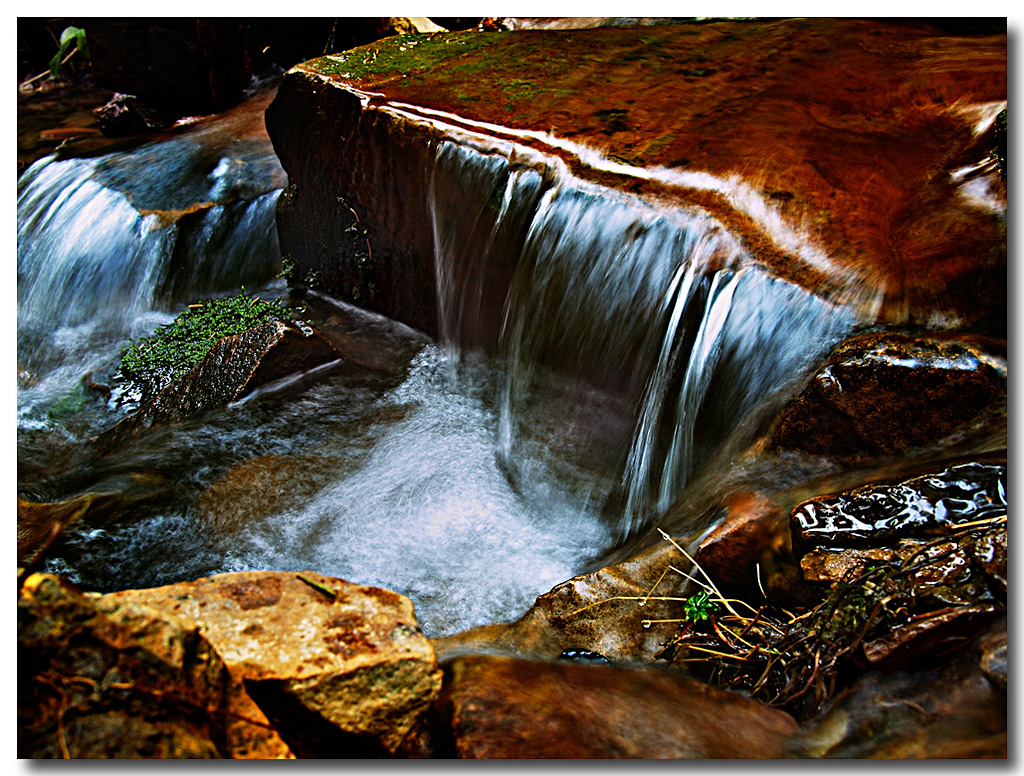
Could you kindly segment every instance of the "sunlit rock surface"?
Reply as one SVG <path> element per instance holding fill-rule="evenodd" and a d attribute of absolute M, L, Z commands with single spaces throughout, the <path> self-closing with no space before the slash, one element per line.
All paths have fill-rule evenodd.
<path fill-rule="evenodd" d="M 430 332 L 437 326 L 432 300 L 434 247 L 428 203 L 434 164 L 432 146 L 444 138 L 543 172 L 546 187 L 595 185 L 673 208 L 703 209 L 728 227 L 749 249 L 754 261 L 821 294 L 853 302 L 869 320 L 955 325 L 995 315 L 1005 281 L 1005 189 L 990 158 L 995 118 L 1006 102 L 1006 35 L 953 35 L 923 26 L 854 20 L 802 19 L 579 30 L 547 30 L 403 36 L 299 65 L 289 72 L 267 116 L 267 126 L 291 182 L 279 208 L 282 250 L 329 289 Z"/>
<path fill-rule="evenodd" d="M 394 749 L 440 690 L 441 676 L 432 646 L 419 630 L 411 602 L 403 596 L 378 588 L 361 586 L 310 572 L 301 575 L 279 572 L 241 572 L 147 590 L 125 591 L 104 596 L 103 602 L 137 602 L 161 611 L 177 622 L 197 626 L 298 757 L 373 757 Z"/>

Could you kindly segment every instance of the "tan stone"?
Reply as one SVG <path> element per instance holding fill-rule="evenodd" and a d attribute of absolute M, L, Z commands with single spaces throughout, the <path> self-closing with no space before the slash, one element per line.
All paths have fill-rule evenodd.
<path fill-rule="evenodd" d="M 318 727 L 326 722 L 353 752 L 375 747 L 392 752 L 439 691 L 441 679 L 433 649 L 418 629 L 411 600 L 395 593 L 309 572 L 247 572 L 221 575 L 149 590 L 119 592 L 104 597 L 109 601 L 139 601 L 186 622 L 195 623 L 261 707 L 299 757 L 323 752 L 325 734 Z M 303 580 L 299 576 L 335 591 L 333 598 Z M 335 756 L 347 756 L 332 748 Z"/>
<path fill-rule="evenodd" d="M 195 673 L 210 670 L 190 660 L 182 645 L 187 642 L 208 643 L 196 623 L 169 616 L 159 609 L 123 598 L 104 596 L 95 599 L 96 608 L 129 632 L 170 664 Z M 224 728 L 226 756 L 236 759 L 295 759 L 293 754 L 261 710 L 246 693 L 241 679 L 229 673 L 218 656 L 216 663 L 226 675 L 221 681 L 226 688 Z"/>
<path fill-rule="evenodd" d="M 641 758 L 648 759 L 701 758 L 779 758 L 786 740 L 798 727 L 788 714 L 675 674 L 655 669 L 630 669 L 562 662 L 553 663 L 494 656 L 461 657 L 446 665 L 445 695 L 456 756 L 464 758 Z"/>

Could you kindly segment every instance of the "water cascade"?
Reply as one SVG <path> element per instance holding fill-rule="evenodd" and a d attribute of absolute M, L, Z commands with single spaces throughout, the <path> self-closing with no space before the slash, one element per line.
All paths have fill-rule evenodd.
<path fill-rule="evenodd" d="M 568 175 L 546 175 L 447 141 L 438 147 L 433 199 L 442 335 L 460 345 L 483 345 L 497 352 L 502 365 L 498 391 L 500 422 L 499 455 L 522 489 L 559 479 L 558 466 L 568 460 L 595 473 L 584 498 L 611 518 L 621 539 L 644 530 L 671 506 L 697 468 L 742 425 L 747 426 L 746 443 L 756 429 L 756 410 L 783 397 L 854 323 L 853 315 L 759 269 L 735 238 L 704 212 L 657 208 L 638 199 L 588 185 Z M 543 472 L 524 470 L 521 460 L 536 460 L 542 449 L 551 465 Z M 491 318 L 499 305 L 504 314 L 497 328 Z"/>
<path fill-rule="evenodd" d="M 40 501 L 95 491 L 143 492 L 127 521 L 87 523 L 66 537 L 49 567 L 95 590 L 153 586 L 230 570 L 310 569 L 409 594 L 428 635 L 517 618 L 541 592 L 598 564 L 607 553 L 656 524 L 708 457 L 728 443 L 740 449 L 758 433 L 760 413 L 798 384 L 814 361 L 854 324 L 852 319 L 804 290 L 764 273 L 729 232 L 700 210 L 666 209 L 547 170 L 444 141 L 438 146 L 431 193 L 442 342 L 434 344 L 417 332 L 314 292 L 308 299 L 313 322 L 374 356 L 371 368 L 347 361 L 256 394 L 219 412 L 146 436 L 114 457 L 81 462 L 56 477 L 22 476 L 18 489 Z M 255 191 L 246 175 L 275 162 L 243 154 L 212 155 L 204 142 L 187 134 L 122 155 L 37 163 L 19 182 L 19 369 L 19 449 L 30 453 L 48 433 L 73 448 L 118 419 L 117 400 L 83 405 L 70 421 L 52 409 L 91 370 L 110 377 L 125 339 L 150 332 L 195 296 L 249 289 L 286 295 L 284 281 L 270 281 L 278 253 L 272 211 L 279 190 Z"/>

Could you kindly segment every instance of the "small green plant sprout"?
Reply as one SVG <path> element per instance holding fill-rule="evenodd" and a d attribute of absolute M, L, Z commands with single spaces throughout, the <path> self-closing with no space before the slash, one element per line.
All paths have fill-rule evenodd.
<path fill-rule="evenodd" d="M 709 619 L 718 608 L 716 603 L 710 599 L 710 592 L 703 590 L 686 600 L 684 607 L 684 611 L 686 619 L 692 622 L 697 622 Z"/>
<path fill-rule="evenodd" d="M 91 59 L 86 39 L 85 29 L 73 26 L 68 26 L 63 31 L 60 37 L 58 50 L 49 63 L 49 71 L 52 78 L 56 78 L 61 67 L 77 52 L 87 59 Z"/>

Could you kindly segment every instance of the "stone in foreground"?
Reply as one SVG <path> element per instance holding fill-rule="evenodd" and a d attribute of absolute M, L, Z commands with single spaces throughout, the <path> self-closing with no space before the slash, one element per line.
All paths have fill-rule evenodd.
<path fill-rule="evenodd" d="M 376 757 L 394 750 L 440 691 L 441 675 L 432 646 L 417 627 L 412 602 L 395 593 L 313 573 L 241 572 L 147 590 L 118 592 L 104 597 L 105 603 L 138 601 L 183 623 L 195 623 L 298 757 Z M 335 592 L 333 599 L 322 588 Z"/>
<path fill-rule="evenodd" d="M 184 759 L 225 757 L 228 750 L 223 723 L 225 714 L 224 693 L 229 680 L 227 668 L 196 628 L 151 620 L 148 627 L 137 627 L 138 623 L 105 616 L 90 599 L 54 576 L 34 574 L 28 577 L 18 594 L 18 727 L 17 754 L 19 758 L 139 758 Z"/>
<path fill-rule="evenodd" d="M 653 669 L 631 669 L 563 662 L 551 663 L 492 656 L 459 657 L 446 666 L 445 704 L 449 710 L 455 757 L 467 758 L 509 759 L 514 758 L 625 758 L 640 759 L 715 758 L 779 758 L 787 739 L 798 729 L 790 715 L 670 672 Z"/>

